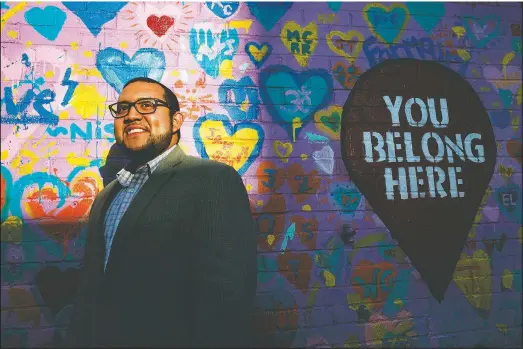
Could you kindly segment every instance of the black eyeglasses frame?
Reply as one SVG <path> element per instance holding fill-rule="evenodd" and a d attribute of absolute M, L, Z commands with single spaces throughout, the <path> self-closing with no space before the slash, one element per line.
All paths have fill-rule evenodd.
<path fill-rule="evenodd" d="M 141 98 L 133 102 L 118 102 L 108 105 L 108 109 L 109 109 L 113 118 L 117 119 L 125 117 L 128 115 L 132 106 L 139 114 L 144 115 L 153 114 L 159 106 L 163 106 L 168 108 L 171 109 L 171 108 L 167 102 L 160 99 L 154 98 Z M 136 104 L 144 101 L 154 101 L 154 110 L 150 112 L 145 113 L 141 112 L 136 108 Z M 121 116 L 116 116 L 116 111 L 112 109 L 118 105 L 120 104 L 120 105 L 124 104 L 128 106 L 128 110 L 126 114 Z"/>

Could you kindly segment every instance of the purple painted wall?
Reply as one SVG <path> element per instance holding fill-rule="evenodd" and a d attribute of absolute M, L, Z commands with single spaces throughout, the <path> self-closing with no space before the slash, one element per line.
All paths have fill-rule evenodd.
<path fill-rule="evenodd" d="M 521 224 L 521 101 L 522 16 L 520 3 L 241 3 L 237 2 L 191 3 L 51 3 L 1 2 L 1 38 L 1 270 L 2 346 L 43 346 L 58 342 L 69 322 L 85 240 L 85 221 L 94 198 L 105 184 L 99 170 L 104 168 L 112 143 L 112 119 L 105 105 L 115 101 L 124 82 L 142 73 L 161 80 L 179 96 L 185 116 L 181 145 L 189 154 L 225 161 L 235 167 L 243 176 L 259 227 L 257 318 L 260 344 L 277 346 L 372 347 L 412 346 L 416 347 L 521 346 L 521 246 L 523 238 Z M 352 183 L 340 155 L 341 109 L 360 75 L 383 60 L 402 57 L 437 61 L 456 71 L 474 88 L 489 116 L 497 146 L 495 170 L 472 225 L 451 282 L 441 303 L 435 300 L 423 280 L 356 185 Z M 355 231 L 354 244 L 345 244 L 340 234 L 345 223 Z"/>

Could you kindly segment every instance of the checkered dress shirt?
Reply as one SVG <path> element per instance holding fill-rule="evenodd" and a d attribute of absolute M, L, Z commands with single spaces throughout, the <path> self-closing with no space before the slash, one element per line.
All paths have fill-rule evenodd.
<path fill-rule="evenodd" d="M 148 179 L 152 173 L 158 166 L 162 159 L 172 152 L 176 145 L 171 148 L 150 161 L 145 165 L 136 170 L 134 174 L 129 172 L 125 167 L 116 174 L 118 182 L 123 186 L 116 195 L 110 205 L 105 217 L 105 232 L 106 246 L 104 266 L 106 267 L 115 233 L 121 219 L 135 196 Z"/>

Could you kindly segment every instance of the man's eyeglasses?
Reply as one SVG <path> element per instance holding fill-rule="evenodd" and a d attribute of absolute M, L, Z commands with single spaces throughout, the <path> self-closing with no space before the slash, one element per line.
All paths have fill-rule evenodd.
<path fill-rule="evenodd" d="M 111 113 L 114 118 L 121 118 L 126 116 L 129 114 L 131 107 L 134 107 L 137 112 L 143 115 L 146 114 L 151 114 L 155 112 L 158 106 L 170 108 L 166 101 L 154 98 L 143 98 L 133 102 L 119 102 L 112 104 L 108 106 Z"/>

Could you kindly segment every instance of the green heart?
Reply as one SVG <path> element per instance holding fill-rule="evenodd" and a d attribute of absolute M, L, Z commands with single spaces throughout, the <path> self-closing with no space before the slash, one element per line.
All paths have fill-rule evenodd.
<path fill-rule="evenodd" d="M 338 113 L 334 113 L 330 116 L 322 116 L 320 117 L 320 121 L 327 127 L 331 129 L 335 133 L 339 132 L 340 128 L 340 116 Z"/>

